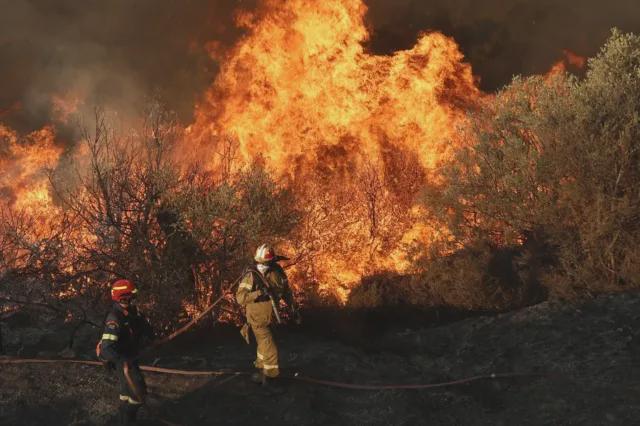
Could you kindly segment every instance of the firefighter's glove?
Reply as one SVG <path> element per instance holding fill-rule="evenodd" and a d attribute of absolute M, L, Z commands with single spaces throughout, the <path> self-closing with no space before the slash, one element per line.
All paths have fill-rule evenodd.
<path fill-rule="evenodd" d="M 264 287 L 259 287 L 258 289 L 251 293 L 255 294 L 255 298 L 252 299 L 255 300 L 259 298 L 262 298 L 266 296 L 268 297 L 269 295 L 268 290 Z"/>
<path fill-rule="evenodd" d="M 251 292 L 250 292 L 247 299 L 250 303 L 255 301 L 256 299 L 262 295 L 262 292 L 260 290 L 256 290 Z"/>

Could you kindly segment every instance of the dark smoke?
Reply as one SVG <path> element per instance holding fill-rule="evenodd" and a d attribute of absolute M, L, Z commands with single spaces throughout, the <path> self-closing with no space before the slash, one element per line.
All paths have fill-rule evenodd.
<path fill-rule="evenodd" d="M 584 56 L 593 56 L 603 44 L 609 35 L 612 27 L 631 32 L 640 33 L 640 1 L 634 0 L 368 0 L 370 24 L 375 31 L 368 47 L 376 53 L 387 53 L 411 47 L 419 33 L 428 30 L 437 30 L 455 38 L 476 73 L 481 79 L 481 85 L 484 90 L 494 90 L 509 82 L 514 75 L 526 75 L 542 73 L 548 70 L 553 63 L 562 58 L 562 49 L 566 48 Z"/>
<path fill-rule="evenodd" d="M 217 64 L 206 52 L 205 42 L 216 41 L 223 46 L 231 46 L 242 34 L 233 24 L 234 10 L 254 7 L 255 0 L 0 0 L 0 121 L 24 133 L 55 120 L 51 103 L 51 96 L 80 92 L 87 107 L 99 104 L 112 108 L 124 116 L 139 112 L 150 95 L 157 96 L 176 112 L 182 121 L 189 123 L 196 99 L 216 76 Z M 368 19 L 374 34 L 367 47 L 375 53 L 387 53 L 412 46 L 421 31 L 438 30 L 454 37 L 479 76 L 484 90 L 493 90 L 507 83 L 514 74 L 544 73 L 560 56 L 564 47 L 583 55 L 593 55 L 606 39 L 612 26 L 616 26 L 625 31 L 640 32 L 640 1 L 633 0 L 366 0 L 369 7 Z M 61 140 L 74 126 L 57 123 Z"/>
<path fill-rule="evenodd" d="M 38 128 L 52 120 L 51 96 L 78 92 L 85 96 L 85 104 L 92 107 L 98 104 L 117 110 L 123 116 L 141 110 L 149 96 L 159 97 L 185 121 L 190 119 L 195 99 L 214 78 L 217 65 L 203 48 L 208 41 L 216 41 L 229 46 L 240 34 L 233 24 L 233 12 L 241 2 L 230 0 L 81 0 L 0 0 L 0 120 L 23 133 Z"/>

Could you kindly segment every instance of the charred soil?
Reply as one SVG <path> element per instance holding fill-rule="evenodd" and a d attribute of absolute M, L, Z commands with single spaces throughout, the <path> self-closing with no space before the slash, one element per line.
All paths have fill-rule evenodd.
<path fill-rule="evenodd" d="M 379 314 L 368 318 L 359 313 L 348 318 L 328 315 L 323 328 L 320 314 L 309 314 L 306 326 L 297 329 L 284 327 L 277 330 L 284 378 L 267 388 L 252 384 L 247 376 L 193 377 L 146 373 L 151 394 L 147 405 L 141 412 L 141 425 L 250 425 L 255 424 L 294 425 L 403 425 L 426 424 L 452 425 L 633 424 L 640 416 L 638 397 L 640 393 L 640 294 L 625 294 L 602 297 L 577 305 L 546 302 L 514 312 L 492 315 L 477 315 L 454 321 L 455 315 L 446 318 L 450 321 L 434 326 L 416 321 L 385 321 Z M 55 364 L 47 365 L 0 365 L 0 425 L 114 425 L 118 391 L 115 378 L 96 366 Z M 208 370 L 249 371 L 255 348 L 245 345 L 234 327 L 201 327 L 151 354 L 143 363 L 187 370 Z M 545 376 L 481 380 L 459 386 L 426 390 L 355 391 L 314 385 L 290 378 L 293 374 L 348 383 L 385 384 L 435 383 L 479 375 L 510 372 L 549 374 Z M 56 340 L 42 335 L 21 356 L 51 356 L 43 347 Z M 90 335 L 77 339 L 77 356 L 89 358 Z M 19 324 L 4 325 L 9 351 Z M 20 330 L 27 328 L 23 321 Z"/>

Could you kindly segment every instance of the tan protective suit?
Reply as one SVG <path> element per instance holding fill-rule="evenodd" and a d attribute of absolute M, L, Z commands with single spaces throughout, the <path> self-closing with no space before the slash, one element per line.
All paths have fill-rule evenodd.
<path fill-rule="evenodd" d="M 236 293 L 236 299 L 240 305 L 246 307 L 246 315 L 247 321 L 255 336 L 257 343 L 257 352 L 254 364 L 256 368 L 260 369 L 266 377 L 273 378 L 279 376 L 278 351 L 270 326 L 274 319 L 273 307 L 270 300 L 259 291 L 262 281 L 259 276 L 260 272 L 252 268 L 243 276 Z M 289 305 L 293 306 L 293 299 L 286 275 L 281 267 L 274 262 L 268 271 L 262 276 L 269 286 L 277 304 L 282 297 Z"/>

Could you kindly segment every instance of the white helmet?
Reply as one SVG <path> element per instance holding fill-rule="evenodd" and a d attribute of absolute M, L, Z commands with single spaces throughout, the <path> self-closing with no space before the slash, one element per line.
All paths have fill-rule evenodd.
<path fill-rule="evenodd" d="M 276 258 L 275 252 L 273 248 L 266 244 L 262 244 L 256 251 L 254 258 L 255 261 L 259 263 L 266 263 L 270 262 Z"/>

